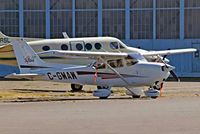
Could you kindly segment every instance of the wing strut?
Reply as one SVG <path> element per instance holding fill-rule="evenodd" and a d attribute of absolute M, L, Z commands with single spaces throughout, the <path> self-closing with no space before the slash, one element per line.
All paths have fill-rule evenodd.
<path fill-rule="evenodd" d="M 131 85 L 130 84 L 120 73 L 108 64 L 107 65 L 107 61 L 106 63 L 100 56 L 99 59 L 99 60 L 108 66 L 108 68 L 121 78 L 127 85 Z M 139 94 L 135 93 L 126 86 L 125 87 L 128 91 L 134 95 L 138 96 Z M 141 95 L 142 94 L 140 94 L 140 95 Z"/>

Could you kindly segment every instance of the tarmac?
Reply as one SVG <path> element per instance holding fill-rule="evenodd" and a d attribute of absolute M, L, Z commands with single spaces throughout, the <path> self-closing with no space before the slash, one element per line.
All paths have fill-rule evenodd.
<path fill-rule="evenodd" d="M 78 100 L 80 99 L 71 99 L 63 101 L 23 102 L 0 102 L 0 134 L 104 134 L 129 134 L 131 133 L 138 134 L 196 134 L 200 133 L 200 83 L 196 82 L 178 83 L 170 82 L 165 84 L 166 86 L 163 97 L 156 99 L 143 98 L 139 99 L 132 99 L 125 96 L 119 97 L 112 96 L 111 99 L 101 100 L 89 96 L 84 99 Z M 31 86 L 35 89 L 34 84 Z M 22 88 L 17 86 L 14 88 Z M 8 85 L 7 90 L 10 89 Z M 28 83 L 28 84 L 30 88 L 30 83 Z M 44 86 L 46 84 L 40 84 Z"/>

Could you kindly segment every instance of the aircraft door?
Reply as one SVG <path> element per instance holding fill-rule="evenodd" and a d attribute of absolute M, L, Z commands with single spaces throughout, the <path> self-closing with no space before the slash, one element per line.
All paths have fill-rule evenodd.
<path fill-rule="evenodd" d="M 70 44 L 71 51 L 85 51 L 85 45 L 84 41 L 71 41 Z"/>
<path fill-rule="evenodd" d="M 200 43 L 194 43 L 192 44 L 193 48 L 196 48 L 197 50 L 198 51 L 194 52 L 193 56 L 192 67 L 192 71 L 195 72 L 200 72 Z"/>

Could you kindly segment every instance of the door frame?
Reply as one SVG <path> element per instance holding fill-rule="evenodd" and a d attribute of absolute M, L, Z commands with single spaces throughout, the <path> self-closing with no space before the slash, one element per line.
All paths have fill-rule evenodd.
<path fill-rule="evenodd" d="M 85 42 L 82 40 L 78 41 L 70 41 L 69 43 L 71 52 L 72 51 L 86 51 L 85 46 Z M 71 45 L 75 44 L 79 44 L 78 43 L 82 44 L 83 48 L 82 50 L 76 50 L 78 49 L 74 50 L 72 48 L 74 47 Z M 75 47 L 76 49 L 76 46 Z"/>

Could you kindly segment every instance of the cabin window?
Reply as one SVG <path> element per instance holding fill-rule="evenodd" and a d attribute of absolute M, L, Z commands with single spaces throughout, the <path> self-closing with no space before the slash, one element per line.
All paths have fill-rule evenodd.
<path fill-rule="evenodd" d="M 77 45 L 76 43 L 76 49 L 78 50 L 82 50 L 83 48 L 82 44 L 78 43 Z"/>
<path fill-rule="evenodd" d="M 42 47 L 43 51 L 47 51 L 51 49 L 50 48 L 49 46 L 44 46 Z"/>
<path fill-rule="evenodd" d="M 87 50 L 91 50 L 92 49 L 92 45 L 89 43 L 88 42 L 85 46 L 85 47 Z"/>
<path fill-rule="evenodd" d="M 111 67 L 115 68 L 119 67 L 117 68 L 122 67 L 123 67 L 123 63 L 122 59 L 118 59 L 116 60 L 108 60 L 107 62 Z"/>
<path fill-rule="evenodd" d="M 68 46 L 66 44 L 62 44 L 61 46 L 61 50 L 68 50 Z"/>
<path fill-rule="evenodd" d="M 95 48 L 98 50 L 100 50 L 102 46 L 101 45 L 100 43 L 95 43 Z"/>
<path fill-rule="evenodd" d="M 111 42 L 110 44 L 110 48 L 114 49 L 118 49 L 119 48 L 118 43 L 119 42 Z"/>

